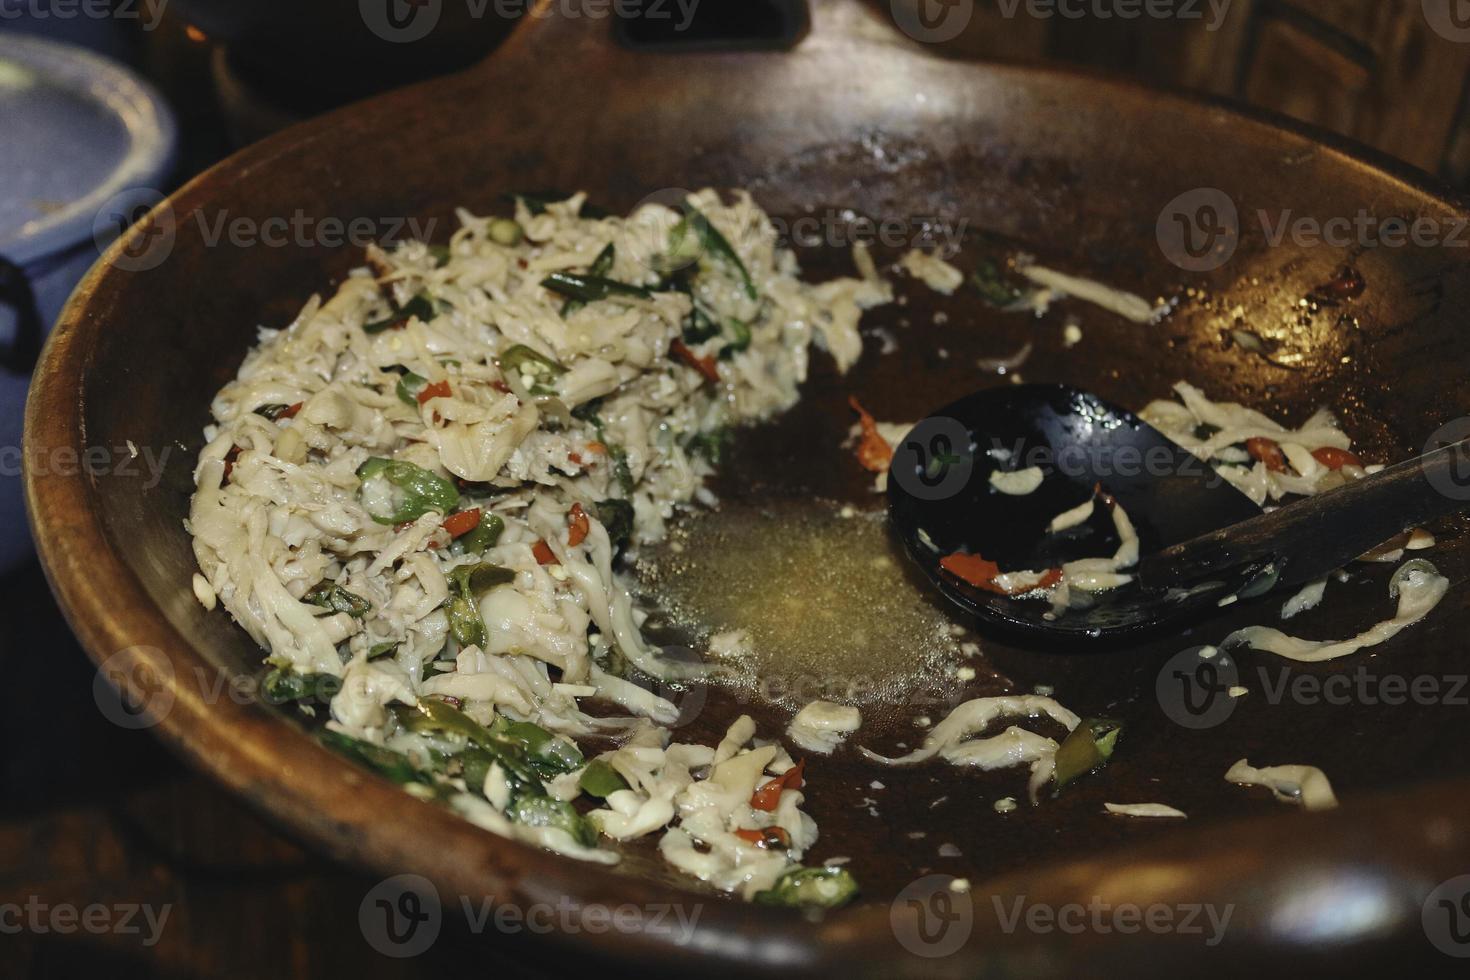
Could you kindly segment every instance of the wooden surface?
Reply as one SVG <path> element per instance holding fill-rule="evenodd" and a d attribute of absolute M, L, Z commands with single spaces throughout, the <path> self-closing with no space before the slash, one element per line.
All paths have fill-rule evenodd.
<path fill-rule="evenodd" d="M 375 951 L 364 937 L 357 915 L 364 897 L 379 879 L 314 858 L 201 777 L 184 769 L 148 732 L 123 730 L 108 722 L 92 698 L 94 670 L 69 635 L 35 566 L 0 581 L 0 653 L 7 681 L 0 687 L 0 724 L 5 746 L 0 769 L 0 978 L 260 978 L 315 980 L 328 977 L 486 977 L 523 980 L 546 975 L 526 965 L 545 956 L 520 938 L 489 929 L 478 934 L 449 914 L 438 940 L 420 956 L 394 960 Z M 49 922 L 66 927 L 66 909 L 99 904 L 112 910 L 92 913 L 94 929 L 60 933 Z M 145 905 L 161 923 L 156 943 L 147 944 L 153 931 L 142 910 L 129 917 L 121 907 Z M 41 930 L 33 926 L 28 908 L 39 911 Z"/>
<path fill-rule="evenodd" d="M 1178 5 L 1201 14 L 1200 18 L 1037 17 L 1000 0 L 976 0 L 972 17 L 963 33 L 938 47 L 958 57 L 1077 63 L 1142 78 L 1151 82 L 1228 96 L 1339 132 L 1463 185 L 1470 179 L 1470 117 L 1466 96 L 1470 67 L 1470 45 L 1435 33 L 1419 0 L 1231 0 L 1214 30 L 1210 3 Z M 1074 3 L 1070 9 L 1091 9 L 1091 4 Z M 885 8 L 890 0 L 867 0 Z M 920 0 L 892 0 L 912 5 Z"/>

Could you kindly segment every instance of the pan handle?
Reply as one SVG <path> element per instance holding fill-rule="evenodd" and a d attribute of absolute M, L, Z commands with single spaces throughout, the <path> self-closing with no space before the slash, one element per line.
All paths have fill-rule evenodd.
<path fill-rule="evenodd" d="M 613 37 L 622 46 L 637 51 L 666 52 L 756 50 L 788 50 L 796 46 L 809 32 L 812 14 L 806 0 L 688 0 L 684 3 L 670 0 L 662 7 L 670 16 L 654 16 L 659 8 L 648 4 L 644 16 L 614 18 Z"/>
<path fill-rule="evenodd" d="M 795 49 L 810 37 L 824 42 L 854 39 L 884 43 L 905 43 L 895 13 L 911 0 L 535 0 L 510 38 L 479 65 L 495 74 L 517 65 L 544 65 L 570 52 L 590 60 L 581 75 L 589 74 L 598 56 L 723 51 L 782 51 Z M 638 11 L 636 16 L 619 15 L 619 9 Z"/>
<path fill-rule="evenodd" d="M 901 11 L 934 0 L 530 0 L 532 4 L 508 39 L 470 71 L 494 88 L 523 84 L 525 72 L 534 71 L 543 77 L 568 73 L 578 86 L 595 77 L 616 77 L 621 71 L 638 78 L 638 63 L 653 54 L 660 57 L 699 52 L 783 52 L 821 45 L 854 43 L 890 45 L 918 52 L 927 38 L 906 26 Z M 765 16 L 757 16 L 751 29 L 750 7 L 762 8 Z M 974 0 L 953 0 L 964 11 L 971 10 Z M 629 9 L 647 16 L 629 16 Z"/>

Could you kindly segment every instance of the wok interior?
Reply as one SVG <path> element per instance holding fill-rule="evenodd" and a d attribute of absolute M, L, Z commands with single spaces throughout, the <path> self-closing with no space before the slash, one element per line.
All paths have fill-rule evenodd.
<path fill-rule="evenodd" d="M 172 255 L 150 272 L 112 271 L 98 281 L 87 312 L 105 323 L 83 387 L 88 444 L 144 446 L 169 455 L 162 485 L 108 475 L 96 479 L 97 499 L 114 545 L 168 619 L 208 662 L 230 672 L 254 673 L 259 651 L 221 612 L 206 614 L 189 592 L 195 565 L 183 524 L 210 397 L 234 372 L 260 325 L 279 326 L 362 258 L 357 248 L 206 245 L 201 228 L 227 218 L 312 217 L 433 218 L 433 239 L 447 238 L 456 204 L 483 213 L 507 190 L 564 186 L 619 211 L 667 188 L 749 187 L 766 211 L 789 218 L 841 209 L 917 227 L 926 217 L 969 229 L 959 266 L 969 269 L 982 238 L 1149 297 L 1183 296 L 1179 310 L 1159 326 L 1140 326 L 1071 302 L 1085 340 L 1064 350 L 1059 312 L 1042 321 L 987 310 L 970 294 L 947 299 L 900 279 L 907 302 L 870 312 L 864 327 L 891 330 L 899 349 L 881 357 L 871 337 L 863 361 L 844 378 L 820 354 L 800 407 L 768 426 L 742 435 L 722 486 L 728 494 L 816 497 L 879 506 L 840 444 L 851 420 L 845 397 L 855 391 L 881 419 L 910 420 L 994 380 L 975 365 L 1035 341 L 1025 380 L 1068 382 L 1135 410 L 1185 377 L 1218 399 L 1239 400 L 1296 423 L 1324 402 L 1337 410 L 1367 459 L 1387 461 L 1418 452 L 1428 434 L 1467 408 L 1458 314 L 1467 306 L 1467 277 L 1436 253 L 1409 248 L 1352 254 L 1326 247 L 1266 246 L 1256 211 L 1333 218 L 1369 206 L 1382 215 L 1445 214 L 1445 204 L 1358 162 L 1265 126 L 1117 84 L 925 61 L 880 46 L 815 43 L 801 56 L 722 56 L 696 61 L 583 52 L 582 70 L 622 72 L 624 83 L 592 100 L 556 99 L 554 62 L 539 79 L 491 69 L 385 99 L 373 112 L 332 116 L 307 134 L 277 139 L 190 186 L 174 202 Z M 1018 773 L 969 774 L 938 766 L 878 773 L 849 751 L 809 766 L 809 808 L 823 830 L 812 860 L 849 854 L 870 898 L 890 896 L 924 868 L 975 876 L 1184 831 L 1104 819 L 1101 802 L 1165 801 L 1191 812 L 1191 826 L 1267 805 L 1220 778 L 1236 758 L 1264 764 L 1310 761 L 1329 772 L 1342 798 L 1458 771 L 1462 731 L 1451 712 L 1407 705 L 1270 705 L 1256 682 L 1225 727 L 1193 733 L 1166 719 L 1153 692 L 1159 664 L 1172 652 L 1276 616 L 1272 602 L 1244 608 L 1201 629 L 1106 657 L 1047 657 L 986 641 L 986 666 L 1024 691 L 1044 682 L 1081 715 L 1119 714 L 1130 726 L 1112 767 L 1055 802 L 1001 818 L 988 803 L 1025 790 Z M 1379 673 L 1454 675 L 1466 626 L 1464 549 L 1456 528 L 1430 556 L 1457 587 L 1430 619 L 1376 656 L 1293 671 L 1322 677 L 1360 665 Z M 1243 243 L 1232 261 L 1209 275 L 1182 274 L 1161 255 L 1154 225 L 1165 202 L 1197 186 L 1224 189 L 1239 205 Z M 1324 607 L 1293 622 L 1305 636 L 1346 636 L 1389 612 L 1383 569 L 1330 589 Z M 1298 302 L 1348 260 L 1367 276 L 1368 292 L 1352 306 L 1308 314 Z M 1238 304 L 1250 329 L 1281 342 L 1275 364 L 1228 342 Z M 911 712 L 895 711 L 860 741 L 892 748 L 894 739 L 918 740 Z M 801 249 L 808 278 L 849 271 L 845 248 Z M 694 729 L 705 736 L 747 706 L 713 692 Z M 653 860 L 629 862 L 634 873 L 666 875 Z M 940 860 L 935 849 L 952 841 L 964 857 Z"/>

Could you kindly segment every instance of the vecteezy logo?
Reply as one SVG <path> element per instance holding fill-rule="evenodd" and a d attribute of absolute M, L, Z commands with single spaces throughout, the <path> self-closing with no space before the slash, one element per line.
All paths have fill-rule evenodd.
<path fill-rule="evenodd" d="M 1463 875 L 1445 881 L 1431 892 L 1422 907 L 1422 924 L 1427 937 L 1436 948 L 1448 956 L 1459 958 L 1470 958 L 1470 875 Z"/>
<path fill-rule="evenodd" d="M 360 15 L 364 23 L 373 34 L 385 41 L 392 43 L 412 43 L 423 39 L 438 25 L 442 12 L 442 0 L 359 0 Z"/>
<path fill-rule="evenodd" d="M 1425 479 L 1439 492 L 1452 500 L 1470 500 L 1470 442 L 1470 417 L 1462 417 L 1445 424 L 1433 433 L 1427 441 L 1424 448 L 1426 454 L 1448 446 L 1453 446 L 1448 460 L 1431 462 L 1424 466 Z"/>
<path fill-rule="evenodd" d="M 1470 0 L 1422 0 L 1422 8 L 1426 19 L 1433 30 L 1442 37 L 1450 41 L 1460 43 L 1470 42 Z"/>
<path fill-rule="evenodd" d="M 1177 724 L 1189 729 L 1208 729 L 1223 723 L 1234 711 L 1236 700 L 1228 691 L 1238 682 L 1238 672 L 1232 657 L 1211 647 L 1198 646 L 1180 652 L 1169 659 L 1159 673 L 1156 682 L 1156 696 L 1166 715 Z"/>
<path fill-rule="evenodd" d="M 970 433 L 964 424 L 953 418 L 945 416 L 932 416 L 921 421 L 909 432 L 895 449 L 891 467 L 891 476 L 904 491 L 915 498 L 931 501 L 950 498 L 961 491 L 968 483 L 974 464 Z"/>
<path fill-rule="evenodd" d="M 163 720 L 172 708 L 175 698 L 173 686 L 174 672 L 170 663 L 156 647 L 130 647 L 112 655 L 100 665 L 93 681 L 93 696 L 99 710 L 107 720 L 124 729 L 135 730 L 150 728 Z"/>
<path fill-rule="evenodd" d="M 925 43 L 942 43 L 955 39 L 969 24 L 974 14 L 974 0 L 890 0 L 890 8 L 896 25 L 906 34 L 917 41 Z"/>
<path fill-rule="evenodd" d="M 890 923 L 895 937 L 904 948 L 917 956 L 935 958 L 951 955 L 964 945 L 973 930 L 974 912 L 973 903 L 969 891 L 956 891 L 951 887 L 955 879 L 948 875 L 936 874 L 926 876 L 911 883 L 896 896 L 890 908 Z"/>
<path fill-rule="evenodd" d="M 1239 244 L 1240 230 L 1238 210 L 1233 200 L 1223 191 L 1213 188 L 1196 188 L 1173 199 L 1161 210 L 1156 226 L 1157 240 L 1165 257 L 1181 269 L 1191 272 L 1205 272 L 1217 269 L 1226 264 L 1234 254 Z"/>
<path fill-rule="evenodd" d="M 442 911 L 437 890 L 431 882 L 419 875 L 402 874 L 381 881 L 365 895 L 359 909 L 359 923 L 363 936 L 371 947 L 383 955 L 395 958 L 413 957 L 425 952 L 437 939 L 442 923 Z"/>
<path fill-rule="evenodd" d="M 112 266 L 130 272 L 148 271 L 161 265 L 171 254 L 176 238 L 176 223 L 174 213 L 163 194 L 152 188 L 132 188 L 118 193 L 105 202 L 93 219 L 93 240 L 100 254 L 106 252 L 118 238 L 128 233 L 124 246 L 108 256 Z"/>

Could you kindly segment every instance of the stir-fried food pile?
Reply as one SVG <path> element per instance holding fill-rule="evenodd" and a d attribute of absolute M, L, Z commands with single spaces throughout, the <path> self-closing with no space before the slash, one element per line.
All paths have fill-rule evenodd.
<path fill-rule="evenodd" d="M 325 740 L 419 795 L 438 799 L 491 831 L 591 861 L 619 860 L 603 842 L 661 834 L 660 849 L 671 864 L 724 890 L 779 904 L 841 904 L 856 888 L 844 870 L 800 866 L 818 831 L 801 809 L 802 766 L 743 717 L 717 747 L 669 743 L 679 708 L 636 677 L 676 681 L 687 666 L 668 662 L 640 636 L 641 616 L 614 567 L 620 548 L 659 539 L 677 507 L 700 496 L 729 427 L 768 416 L 794 403 L 815 343 L 845 371 L 861 351 L 860 310 L 889 300 L 890 290 L 858 252 L 861 276 L 808 285 L 765 214 L 743 193 L 728 204 L 707 190 L 675 210 L 651 204 L 625 219 L 594 214 L 580 195 L 559 201 L 518 197 L 513 219 L 460 215 L 462 225 L 445 248 L 409 242 L 390 252 L 378 250 L 325 301 L 314 298 L 285 330 L 265 329 L 237 375 L 215 398 L 189 521 L 201 572 L 194 585 L 206 607 L 219 602 L 269 654 L 268 696 L 326 710 Z M 615 735 L 616 747 L 588 759 L 577 739 Z"/>

